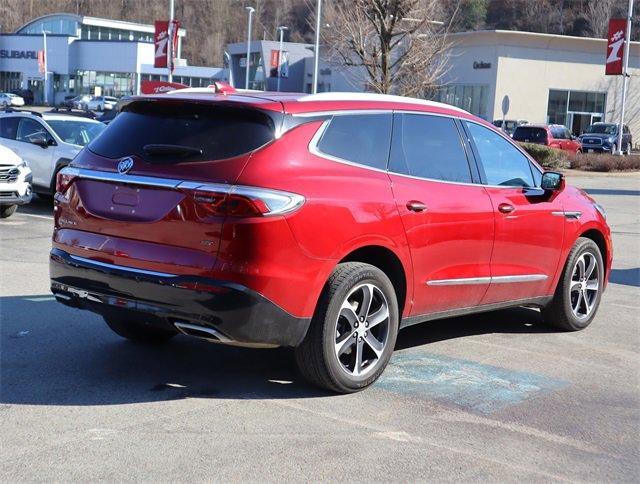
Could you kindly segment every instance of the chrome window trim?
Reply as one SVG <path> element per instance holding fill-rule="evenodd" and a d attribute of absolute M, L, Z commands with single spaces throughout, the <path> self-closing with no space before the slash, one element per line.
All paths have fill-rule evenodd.
<path fill-rule="evenodd" d="M 534 282 L 548 279 L 548 276 L 543 274 L 528 274 L 526 275 L 492 276 L 468 278 L 443 279 L 437 280 L 430 280 L 426 281 L 426 285 L 431 286 L 469 285 L 480 284 L 498 284 L 511 283 Z"/>
<path fill-rule="evenodd" d="M 331 118 L 324 121 L 312 138 L 308 146 L 309 152 L 319 157 L 335 162 L 382 173 L 388 173 L 388 169 L 381 169 L 361 164 L 348 160 L 325 153 L 319 150 L 318 145 L 319 142 L 332 119 Z M 344 114 L 388 114 L 393 115 L 392 111 L 372 112 L 359 112 L 357 113 L 344 111 Z"/>
<path fill-rule="evenodd" d="M 309 143 L 308 148 L 309 152 L 315 155 L 328 160 L 360 168 L 412 179 L 456 185 L 505 189 L 515 189 L 536 188 L 534 187 L 504 186 L 478 183 L 459 182 L 421 177 L 400 173 L 386 169 L 380 169 L 360 164 L 324 153 L 319 150 L 317 145 L 331 120 L 327 118 L 322 124 Z M 433 113 L 416 110 L 377 110 L 353 109 L 351 110 L 317 111 L 304 113 L 293 114 L 294 117 L 315 117 L 324 115 L 329 116 L 369 114 L 417 114 L 422 115 L 444 117 L 463 122 L 466 121 L 471 122 L 486 128 L 483 124 L 473 120 L 453 115 L 441 113 Z M 516 145 L 515 148 L 531 163 L 531 158 L 521 147 Z M 545 171 L 541 171 L 537 164 L 533 162 L 532 166 L 542 175 Z M 513 140 L 509 139 L 502 133 L 497 133 L 514 145 Z M 466 142 L 471 142 L 468 138 Z"/>

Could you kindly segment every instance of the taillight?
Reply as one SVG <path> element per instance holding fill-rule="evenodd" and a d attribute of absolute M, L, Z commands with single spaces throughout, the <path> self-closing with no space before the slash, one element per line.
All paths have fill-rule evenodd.
<path fill-rule="evenodd" d="M 206 213 L 211 216 L 252 217 L 258 217 L 280 215 L 292 212 L 301 206 L 305 200 L 303 196 L 283 191 L 259 188 L 243 186 L 217 185 L 203 185 L 187 191 L 191 196 Z"/>
<path fill-rule="evenodd" d="M 56 178 L 56 192 L 64 194 L 69 186 L 78 175 L 78 170 L 74 168 L 69 167 L 65 167 L 58 172 Z"/>

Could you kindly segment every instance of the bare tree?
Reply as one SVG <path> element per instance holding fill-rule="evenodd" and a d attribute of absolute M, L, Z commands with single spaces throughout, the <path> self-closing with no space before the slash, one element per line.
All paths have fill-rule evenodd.
<path fill-rule="evenodd" d="M 373 92 L 398 94 L 412 96 L 424 96 L 430 94 L 437 86 L 440 79 L 447 69 L 446 55 L 449 45 L 447 38 L 449 21 L 444 27 L 437 22 L 439 10 L 439 0 L 335 0 L 327 2 L 323 22 L 330 25 L 323 30 L 323 43 L 329 47 L 330 57 L 333 63 L 351 68 L 363 70 L 366 74 L 365 88 Z"/>

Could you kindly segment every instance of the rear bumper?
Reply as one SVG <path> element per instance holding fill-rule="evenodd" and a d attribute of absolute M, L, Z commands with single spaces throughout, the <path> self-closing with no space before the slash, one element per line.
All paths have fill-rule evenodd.
<path fill-rule="evenodd" d="M 71 255 L 55 247 L 51 252 L 50 259 L 51 290 L 58 301 L 68 306 L 87 310 L 104 315 L 128 313 L 133 317 L 143 315 L 153 315 L 152 321 L 159 325 L 172 326 L 176 323 L 206 327 L 221 335 L 223 342 L 251 345 L 259 344 L 283 346 L 296 346 L 300 344 L 309 326 L 310 319 L 292 316 L 277 305 L 258 293 L 238 284 L 198 277 L 176 275 L 136 269 L 94 261 Z"/>

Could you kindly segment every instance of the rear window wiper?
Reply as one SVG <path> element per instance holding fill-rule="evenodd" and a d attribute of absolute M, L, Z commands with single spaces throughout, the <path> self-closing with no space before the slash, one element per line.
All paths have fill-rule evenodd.
<path fill-rule="evenodd" d="M 203 155 L 203 149 L 190 146 L 169 144 L 147 144 L 143 146 L 143 150 L 147 155 L 174 156 L 180 156 L 184 157 L 198 155 Z"/>

